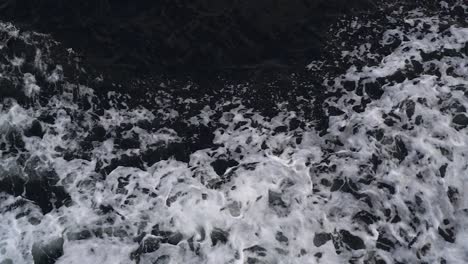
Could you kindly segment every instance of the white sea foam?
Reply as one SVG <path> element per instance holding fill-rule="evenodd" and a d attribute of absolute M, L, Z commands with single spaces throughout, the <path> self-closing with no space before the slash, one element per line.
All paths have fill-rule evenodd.
<path fill-rule="evenodd" d="M 183 122 L 196 126 L 216 124 L 210 147 L 188 150 L 189 161 L 163 156 L 166 147 L 186 141 L 181 131 L 172 126 L 150 129 L 139 124 L 145 121 L 169 122 L 183 117 L 182 111 L 167 107 L 172 103 L 184 105 L 197 104 L 196 99 L 160 97 L 152 102 L 154 109 L 142 106 L 130 107 L 124 103 L 124 97 L 114 92 L 106 94 L 111 105 L 98 116 L 91 110 L 83 110 L 74 99 L 74 91 L 89 102 L 97 97 L 92 88 L 63 82 L 62 67 L 52 67 L 41 59 L 45 54 L 36 51 L 35 65 L 40 72 L 48 72 L 49 82 L 62 86 L 62 90 L 44 104 L 21 105 L 14 101 L 5 101 L 0 108 L 1 142 L 12 142 L 10 135 L 20 135 L 25 148 L 16 152 L 1 148 L 0 181 L 15 176 L 27 182 L 39 177 L 51 178 L 69 194 L 71 202 L 45 213 L 37 201 L 5 193 L 0 194 L 0 263 L 33 263 L 34 247 L 44 252 L 63 250 L 56 263 L 340 263 L 352 260 L 356 263 L 375 263 L 379 260 L 404 263 L 468 263 L 468 172 L 468 130 L 454 118 L 465 114 L 468 104 L 468 74 L 467 55 L 453 56 L 423 60 L 422 53 L 437 52 L 444 48 L 461 52 L 468 41 L 468 29 L 453 24 L 445 34 L 439 33 L 439 24 L 449 18 L 436 16 L 427 17 L 424 12 L 399 13 L 411 27 L 404 29 L 394 20 L 395 26 L 383 32 L 380 45 L 390 45 L 396 36 L 403 41 L 376 64 L 360 68 L 352 66 L 345 73 L 327 77 L 335 83 L 324 82 L 326 90 L 342 92 L 341 96 L 326 98 L 324 108 L 334 106 L 344 113 L 330 117 L 327 133 L 320 135 L 313 123 L 292 129 L 278 130 L 296 118 L 306 120 L 299 113 L 285 110 L 272 117 L 263 116 L 259 111 L 245 107 L 240 98 L 231 98 L 203 108 Z M 368 97 L 367 85 L 377 82 L 379 78 L 385 78 L 381 96 L 370 101 L 361 112 L 352 108 Z M 379 54 L 371 54 L 373 46 L 364 44 L 344 54 L 350 60 L 378 58 Z M 394 73 L 411 70 L 410 61 L 419 61 L 424 69 L 411 79 L 392 81 Z M 41 91 L 31 72 L 23 75 L 25 95 L 33 97 Z M 26 136 L 26 130 L 42 115 L 53 117 L 51 121 L 40 120 L 44 136 Z M 364 88 L 363 95 L 342 89 L 344 81 L 352 81 Z M 142 157 L 162 156 L 152 163 L 135 160 L 125 163 L 123 157 Z M 349 24 L 354 31 L 374 25 L 353 19 Z M 0 31 L 10 30 L 9 36 L 18 38 L 15 27 L 1 23 Z M 121 139 L 138 139 L 134 147 L 121 148 Z M 214 164 L 220 160 L 230 162 L 220 174 Z M 454 230 L 453 242 L 441 236 L 446 230 Z M 101 139 L 94 135 L 96 126 L 105 130 Z M 421 33 L 420 23 L 429 24 L 427 32 Z M 122 106 L 112 104 L 115 98 L 121 98 Z M 319 66 L 309 65 L 311 69 L 322 70 L 325 64 Z M 429 72 L 433 66 L 439 74 Z"/>

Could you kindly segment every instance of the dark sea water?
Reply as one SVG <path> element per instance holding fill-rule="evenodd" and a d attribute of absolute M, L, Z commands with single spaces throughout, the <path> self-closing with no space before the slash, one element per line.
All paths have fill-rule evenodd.
<path fill-rule="evenodd" d="M 219 79 L 206 90 L 205 83 L 155 76 L 133 80 L 130 89 L 91 73 L 73 50 L 54 40 L 50 35 L 26 31 L 6 20 L 0 24 L 0 263 L 114 264 L 225 263 L 388 263 L 468 263 L 468 5 L 463 1 L 441 2 L 436 10 L 396 5 L 383 7 L 377 13 L 344 16 L 329 29 L 324 55 L 305 65 L 307 75 L 285 71 L 273 62 L 267 71 L 273 77 L 264 81 Z"/>

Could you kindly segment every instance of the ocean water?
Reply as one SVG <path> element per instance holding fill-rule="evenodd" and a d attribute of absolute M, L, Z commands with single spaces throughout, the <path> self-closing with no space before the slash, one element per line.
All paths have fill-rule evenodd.
<path fill-rule="evenodd" d="M 64 73 L 64 66 L 86 75 L 86 71 L 73 54 L 47 35 L 24 31 L 7 22 L 0 23 L 0 87 L 5 95 L 0 104 L 0 264 L 23 263 L 123 263 L 157 264 L 168 263 L 468 263 L 468 28 L 468 24 L 456 16 L 468 14 L 467 4 L 441 2 L 440 11 L 391 7 L 374 16 L 345 17 L 329 31 L 336 36 L 329 46 L 336 56 L 310 62 L 309 71 L 322 73 L 321 88 L 325 89 L 326 99 L 296 97 L 296 110 L 281 102 L 277 104 L 273 115 L 267 115 L 244 102 L 254 88 L 248 84 L 226 84 L 214 95 L 200 95 L 195 84 L 172 81 L 157 83 L 148 80 L 137 83 L 144 95 L 135 100 L 130 94 L 94 89 L 92 83 L 82 83 Z M 319 129 L 318 122 L 300 110 L 302 105 L 319 107 L 327 118 L 326 129 Z"/>

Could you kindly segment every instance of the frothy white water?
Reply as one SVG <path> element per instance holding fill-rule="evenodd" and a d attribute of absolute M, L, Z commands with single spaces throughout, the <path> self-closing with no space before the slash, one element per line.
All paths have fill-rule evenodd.
<path fill-rule="evenodd" d="M 293 126 L 294 121 L 307 119 L 299 113 L 284 109 L 271 118 L 245 106 L 240 98 L 221 99 L 188 117 L 170 106 L 175 102 L 189 106 L 202 103 L 161 93 L 153 103 L 153 107 L 131 107 L 125 104 L 126 97 L 114 92 L 106 93 L 110 105 L 98 115 L 94 101 L 97 97 L 92 88 L 64 82 L 60 66 L 52 67 L 42 61 L 43 53 L 35 51 L 34 66 L 44 79 L 61 87 L 44 105 L 33 100 L 23 104 L 5 98 L 0 108 L 1 153 L 0 178 L 2 184 L 9 184 L 0 196 L 0 263 L 62 263 L 346 263 L 468 263 L 468 178 L 467 170 L 468 140 L 468 62 L 467 55 L 468 29 L 454 23 L 449 16 L 435 14 L 431 16 L 421 11 L 394 13 L 376 43 L 356 46 L 354 50 L 343 52 L 343 60 L 369 62 L 360 67 L 353 65 L 345 73 L 329 74 L 324 82 L 325 90 L 341 94 L 327 98 L 323 106 L 330 117 L 327 133 L 319 133 L 312 121 L 303 126 Z M 189 149 L 185 132 L 172 126 L 156 126 L 179 119 L 196 127 L 211 125 L 214 137 L 209 139 L 209 147 Z M 39 86 L 30 72 L 21 89 L 27 96 L 44 92 L 43 87 L 31 89 L 31 85 Z M 347 33 L 376 26 L 356 19 L 343 22 Z M 2 24 L 1 32 L 10 38 L 29 38 L 8 24 Z M 376 48 L 392 46 L 387 55 L 376 53 Z M 188 136 L 200 141 L 206 131 Z M 2 72 L 2 78 L 14 78 L 14 73 Z M 21 59 L 13 58 L 10 67 L 17 67 Z M 15 183 L 29 187 L 15 191 Z M 86 110 L 83 101 L 93 106 Z M 41 134 L 33 125 L 39 123 Z"/>

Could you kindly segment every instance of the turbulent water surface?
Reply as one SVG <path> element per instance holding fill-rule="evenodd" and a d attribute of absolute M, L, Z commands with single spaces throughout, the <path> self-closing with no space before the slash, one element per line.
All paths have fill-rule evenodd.
<path fill-rule="evenodd" d="M 76 55 L 46 35 L 24 31 L 7 22 L 0 23 L 0 86 L 2 98 L 0 107 L 0 264 L 23 263 L 141 263 L 424 263 L 468 263 L 468 39 L 467 6 L 461 1 L 442 2 L 438 11 L 391 6 L 371 15 L 344 18 L 331 29 L 332 38 L 327 56 L 308 65 L 312 81 L 302 81 L 293 74 L 288 80 L 269 83 L 260 91 L 248 82 L 229 82 L 206 94 L 201 84 L 165 79 L 145 79 L 133 83 L 138 89 L 125 93 L 116 86 L 99 86 L 104 80 L 76 77 L 88 74 Z M 65 76 L 67 69 L 78 76 Z"/>

